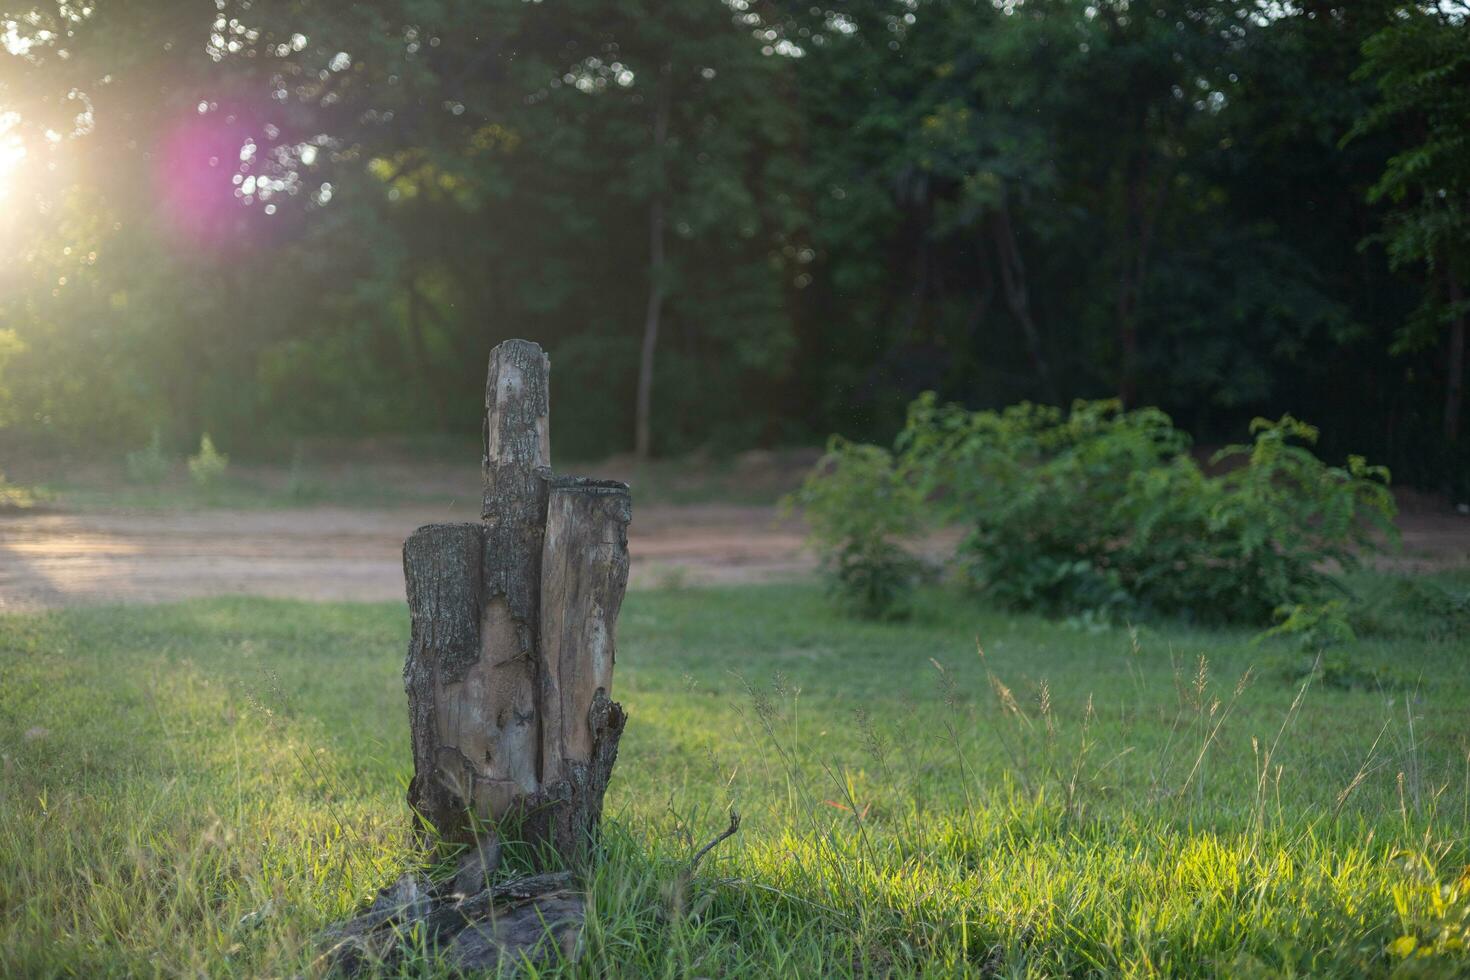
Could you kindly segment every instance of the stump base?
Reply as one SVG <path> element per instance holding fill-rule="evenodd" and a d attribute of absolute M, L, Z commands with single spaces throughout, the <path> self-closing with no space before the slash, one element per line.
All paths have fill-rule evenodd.
<path fill-rule="evenodd" d="M 320 938 L 326 949 L 320 961 L 329 974 L 350 976 L 392 968 L 410 951 L 420 949 L 416 933 L 443 964 L 456 971 L 498 971 L 527 960 L 540 965 L 575 961 L 580 953 L 586 903 L 569 872 L 544 873 L 494 885 L 485 883 L 491 869 L 485 861 L 488 848 L 468 853 L 455 877 L 436 885 L 422 874 L 409 873 L 384 889 L 354 917 L 329 928 Z M 470 895 L 461 890 L 471 880 L 480 887 Z M 492 849 L 498 860 L 498 844 Z"/>

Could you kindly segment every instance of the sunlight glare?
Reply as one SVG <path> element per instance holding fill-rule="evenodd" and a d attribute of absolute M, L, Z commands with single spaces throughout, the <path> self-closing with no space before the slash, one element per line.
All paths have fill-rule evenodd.
<path fill-rule="evenodd" d="M 7 199 L 12 191 L 18 171 L 22 165 L 27 154 L 26 148 L 19 135 L 14 131 L 20 120 L 19 114 L 14 112 L 0 113 L 0 201 Z"/>

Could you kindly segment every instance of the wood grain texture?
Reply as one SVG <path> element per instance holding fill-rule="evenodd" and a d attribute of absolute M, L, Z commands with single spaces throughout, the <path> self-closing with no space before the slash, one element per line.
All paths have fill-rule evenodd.
<path fill-rule="evenodd" d="M 408 801 L 447 841 L 470 842 L 488 825 L 515 822 L 523 839 L 552 845 L 568 863 L 578 859 L 595 833 L 626 715 L 611 700 L 616 624 L 628 578 L 627 528 L 632 515 L 628 486 L 617 482 L 552 477 L 549 464 L 549 360 L 536 344 L 509 340 L 492 351 L 486 378 L 483 523 L 423 527 L 405 544 L 404 563 L 413 628 L 405 678 L 409 696 L 415 768 Z"/>
<path fill-rule="evenodd" d="M 596 692 L 610 696 L 615 658 L 615 626 L 627 584 L 629 567 L 627 529 L 631 519 L 631 501 L 626 483 L 560 478 L 552 485 L 542 566 L 542 609 L 540 638 L 543 760 L 540 778 L 545 784 L 562 778 L 565 762 L 590 763 L 595 739 L 589 716 Z"/>
<path fill-rule="evenodd" d="M 404 675 L 415 770 L 407 796 L 420 828 L 430 826 L 442 843 L 467 843 L 453 879 L 436 886 L 416 871 L 383 890 L 356 918 L 327 930 L 322 965 L 345 974 L 394 970 L 405 962 L 408 935 L 418 936 L 457 973 L 500 971 L 575 961 L 580 953 L 586 901 L 564 869 L 497 886 L 503 834 L 532 844 L 533 862 L 583 869 L 591 855 L 627 715 L 611 698 L 616 653 L 615 630 L 629 574 L 627 538 L 632 506 L 627 484 L 552 476 L 549 466 L 549 360 L 535 343 L 509 340 L 492 351 L 487 378 L 482 462 L 485 484 L 481 524 L 428 524 L 404 542 L 403 565 L 412 628 Z"/>

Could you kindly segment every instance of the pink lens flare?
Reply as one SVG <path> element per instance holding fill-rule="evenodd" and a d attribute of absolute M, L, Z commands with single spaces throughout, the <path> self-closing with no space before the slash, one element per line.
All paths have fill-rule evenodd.
<path fill-rule="evenodd" d="M 209 109 L 182 119 L 167 135 L 157 167 L 158 192 L 173 231 L 192 245 L 209 249 L 230 251 L 260 245 L 268 233 L 261 203 L 242 191 L 242 184 L 251 179 L 252 162 L 242 158 L 242 148 L 252 141 L 262 142 L 263 123 L 251 112 L 211 105 Z"/>

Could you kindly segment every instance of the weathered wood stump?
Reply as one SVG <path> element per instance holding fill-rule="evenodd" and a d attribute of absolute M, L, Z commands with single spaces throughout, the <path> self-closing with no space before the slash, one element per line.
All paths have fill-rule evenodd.
<path fill-rule="evenodd" d="M 553 476 L 549 466 L 549 360 L 537 344 L 513 339 L 496 347 L 490 357 L 485 401 L 482 522 L 422 526 L 405 542 L 403 559 L 412 631 L 405 668 L 414 764 L 407 802 L 443 843 L 469 845 L 453 883 L 435 886 L 420 876 L 406 875 L 356 918 L 331 930 L 332 963 L 351 972 L 364 963 L 391 959 L 407 926 L 420 921 L 456 966 L 496 966 L 524 956 L 576 955 L 584 905 L 560 868 L 539 867 L 543 875 L 491 887 L 504 834 L 532 843 L 539 863 L 579 869 L 592 852 L 626 715 L 611 698 L 616 623 L 628 577 L 627 529 L 632 513 L 625 483 Z"/>
<path fill-rule="evenodd" d="M 491 354 L 485 404 L 483 521 L 479 523 L 423 526 L 405 544 L 404 563 L 413 632 L 405 671 L 415 763 L 408 803 L 448 841 L 470 842 L 486 828 L 516 819 L 537 843 L 548 843 L 570 864 L 595 833 L 624 721 L 622 708 L 610 701 L 616 621 L 628 576 L 627 527 L 632 515 L 628 487 L 622 483 L 553 477 L 549 465 L 549 362 L 537 344 L 508 340 Z"/>

